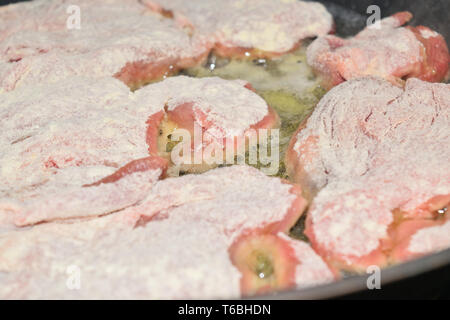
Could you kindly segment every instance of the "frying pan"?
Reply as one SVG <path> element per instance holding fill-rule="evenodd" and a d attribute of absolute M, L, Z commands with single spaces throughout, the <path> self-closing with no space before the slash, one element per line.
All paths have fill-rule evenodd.
<path fill-rule="evenodd" d="M 425 25 L 441 33 L 450 44 L 450 26 L 448 22 L 448 13 L 450 9 L 450 0 L 325 0 L 313 0 L 323 3 L 334 16 L 338 35 L 343 36 L 354 35 L 365 27 L 368 16 L 366 12 L 369 5 L 379 5 L 383 17 L 388 16 L 396 12 L 408 10 L 414 14 L 414 18 L 411 22 L 412 25 Z M 390 288 L 402 286 L 412 291 L 416 290 L 427 294 L 425 286 L 432 287 L 436 285 L 440 287 L 445 286 L 450 287 L 450 249 L 445 251 L 403 264 L 382 270 L 381 275 L 381 282 L 382 288 L 386 287 Z M 368 292 L 367 283 L 369 275 L 363 276 L 353 276 L 332 284 L 301 290 L 294 290 L 268 295 L 255 297 L 261 299 L 324 299 L 344 297 L 350 294 L 359 294 L 358 297 L 363 297 Z M 0 0 L 0 5 L 16 2 L 15 0 Z"/>

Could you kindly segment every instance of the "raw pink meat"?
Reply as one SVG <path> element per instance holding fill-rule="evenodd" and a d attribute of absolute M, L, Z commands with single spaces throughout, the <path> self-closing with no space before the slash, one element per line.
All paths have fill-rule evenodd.
<path fill-rule="evenodd" d="M 241 56 L 250 51 L 259 56 L 276 56 L 296 48 L 302 39 L 327 34 L 332 28 L 332 17 L 323 6 L 317 3 L 295 2 L 280 2 L 247 0 L 243 3 L 236 1 L 170 1 L 162 3 L 151 1 L 144 4 L 137 0 L 103 0 L 94 2 L 89 0 L 78 0 L 68 3 L 64 0 L 36 1 L 5 7 L 0 10 L 0 19 L 3 23 L 0 31 L 0 91 L 9 91 L 21 86 L 45 82 L 55 82 L 74 75 L 95 77 L 114 76 L 130 86 L 137 87 L 147 82 L 173 73 L 180 69 L 200 64 L 215 45 L 218 53 L 228 56 Z M 67 21 L 70 15 L 66 10 L 73 5 L 79 6 L 82 17 L 80 29 L 67 29 Z"/>
<path fill-rule="evenodd" d="M 295 283 L 298 288 L 307 288 L 319 285 L 323 285 L 331 282 L 339 278 L 339 276 L 336 271 L 332 268 L 312 249 L 310 245 L 304 242 L 291 239 L 284 234 L 279 234 L 279 237 L 287 241 L 289 245 L 293 248 L 295 256 L 298 262 L 295 271 Z"/>
<path fill-rule="evenodd" d="M 240 293 L 240 272 L 232 265 L 228 250 L 234 240 L 246 230 L 260 229 L 285 219 L 293 208 L 300 213 L 306 204 L 299 194 L 292 191 L 297 188 L 278 179 L 267 177 L 257 170 L 249 167 L 237 166 L 214 170 L 199 176 L 193 175 L 159 181 L 149 193 L 148 198 L 138 208 L 87 221 L 75 221 L 71 223 L 48 223 L 21 230 L 0 234 L 0 298 L 20 298 L 72 298 L 76 299 L 113 298 L 156 299 L 238 297 Z M 334 276 L 323 262 L 308 245 L 291 240 L 283 235 L 277 235 L 292 247 L 300 265 L 296 266 L 296 280 L 298 286 L 307 286 L 334 280 Z M 70 276 L 67 272 L 70 265 L 80 271 L 81 285 L 80 290 L 71 290 L 66 286 Z"/>
<path fill-rule="evenodd" d="M 371 75 L 385 78 L 394 83 L 400 83 L 402 79 L 414 77 L 433 82 L 439 82 L 444 79 L 449 69 L 450 55 L 444 38 L 439 34 L 426 27 L 420 26 L 416 28 L 400 27 L 413 17 L 409 12 L 400 12 L 380 22 L 380 30 L 374 27 L 365 29 L 353 38 L 344 39 L 331 35 L 320 37 L 309 46 L 307 52 L 308 62 L 324 79 L 325 87 L 332 87 L 344 81 L 359 77 Z"/>
<path fill-rule="evenodd" d="M 143 222 L 153 220 L 158 214 L 170 212 L 170 216 L 179 215 L 190 220 L 204 219 L 216 225 L 233 240 L 242 233 L 257 229 L 272 233 L 287 232 L 292 227 L 302 214 L 306 206 L 306 201 L 302 198 L 300 188 L 278 179 L 269 179 L 260 171 L 244 166 L 234 166 L 229 168 L 216 169 L 201 175 L 188 175 L 179 178 L 162 180 L 154 186 L 151 193 L 138 205 L 125 210 L 130 214 L 137 214 L 143 217 Z M 241 214 L 244 207 L 247 214 Z"/>
<path fill-rule="evenodd" d="M 163 176 L 167 168 L 167 161 L 156 157 L 152 157 L 134 161 L 107 177 L 100 176 L 94 179 L 89 175 L 100 172 L 104 174 L 109 171 L 101 167 L 73 167 L 60 170 L 53 176 L 51 181 L 45 184 L 23 192 L 8 205 L 8 200 L 4 200 L 2 207 L 14 213 L 14 221 L 16 225 L 23 226 L 47 221 L 80 218 L 87 216 L 98 216 L 122 210 L 136 204 L 145 197 L 151 189 L 154 182 Z M 91 181 L 95 182 L 85 185 L 80 184 Z"/>
<path fill-rule="evenodd" d="M 157 99 L 166 101 L 165 114 L 168 120 L 177 124 L 177 128 L 188 130 L 191 134 L 191 139 L 194 143 L 194 125 L 201 127 L 203 136 L 203 147 L 205 148 L 212 143 L 217 143 L 226 147 L 226 139 L 245 137 L 252 130 L 275 128 L 278 124 L 279 118 L 275 111 L 260 97 L 252 91 L 250 86 L 247 82 L 239 80 L 235 81 L 230 81 L 215 77 L 211 78 L 195 79 L 182 76 L 170 78 L 142 90 L 138 94 L 143 98 L 148 95 L 162 97 Z M 151 117 L 148 123 L 150 128 L 158 128 L 164 117 L 164 113 L 159 113 Z M 155 155 L 159 155 L 157 140 L 149 140 L 150 152 Z"/>
<path fill-rule="evenodd" d="M 146 87 L 133 93 L 120 81 L 110 78 L 99 79 L 73 78 L 53 84 L 22 88 L 3 94 L 3 99 L 0 103 L 0 121 L 3 131 L 0 140 L 2 144 L 2 157 L 0 161 L 0 215 L 5 216 L 1 220 L 10 221 L 11 215 L 16 225 L 25 225 L 52 220 L 76 218 L 88 215 L 100 215 L 123 209 L 139 202 L 151 188 L 152 183 L 162 176 L 167 168 L 167 161 L 159 158 L 155 143 L 159 134 L 159 125 L 166 111 L 174 115 L 180 114 L 177 106 L 187 103 L 194 103 L 191 111 L 194 117 L 183 119 L 182 125 L 193 127 L 194 120 L 200 125 L 205 135 L 218 140 L 245 134 L 250 128 L 267 128 L 273 126 L 278 119 L 262 98 L 246 88 L 246 83 L 242 81 L 229 81 L 216 78 L 195 79 L 186 77 L 175 77 Z"/>
<path fill-rule="evenodd" d="M 391 255 L 392 261 L 397 263 L 406 261 L 421 257 L 425 255 L 441 251 L 450 248 L 450 219 L 447 217 L 446 219 L 432 220 L 428 220 L 424 219 L 420 220 L 409 220 L 404 222 L 395 230 L 394 237 L 395 245 Z"/>
<path fill-rule="evenodd" d="M 372 78 L 362 78 L 344 83 L 330 91 L 322 100 L 310 118 L 294 137 L 287 156 L 288 170 L 293 179 L 300 183 L 312 198 L 316 193 L 307 221 L 307 233 L 318 252 L 332 261 L 340 267 L 355 269 L 359 271 L 372 264 L 385 265 L 387 261 L 386 250 L 390 247 L 389 229 L 394 220 L 392 212 L 396 210 L 402 218 L 434 218 L 437 211 L 448 203 L 450 192 L 450 150 L 444 147 L 449 142 L 450 106 L 450 85 L 429 83 L 416 79 L 409 79 L 404 89 L 396 87 L 384 80 Z"/>
<path fill-rule="evenodd" d="M 99 1 L 79 0 L 68 2 L 60 0 L 35 1 L 4 8 L 0 12 L 3 32 L 0 32 L 0 62 L 13 65 L 8 73 L 0 75 L 3 90 L 12 90 L 21 85 L 58 81 L 67 77 L 78 75 L 94 77 L 114 76 L 131 86 L 138 86 L 143 83 L 162 77 L 179 69 L 194 65 L 202 61 L 208 54 L 209 48 L 203 44 L 191 42 L 190 35 L 172 21 L 152 12 L 137 0 L 103 0 Z M 70 14 L 65 11 L 73 5 L 80 7 L 81 17 L 80 29 L 68 29 L 67 24 Z"/>
<path fill-rule="evenodd" d="M 309 244 L 291 239 L 283 233 L 275 234 L 270 234 L 262 233 L 257 230 L 249 233 L 245 233 L 236 240 L 233 243 L 229 250 L 232 263 L 239 270 L 242 275 L 240 282 L 241 292 L 243 296 L 252 296 L 256 294 L 266 294 L 298 287 L 302 288 L 324 284 L 336 279 L 338 277 L 321 258 L 316 254 Z"/>
<path fill-rule="evenodd" d="M 183 223 L 182 219 L 155 221 L 145 227 L 135 228 L 121 225 L 119 221 L 112 221 L 113 215 L 107 217 L 108 223 L 103 222 L 101 218 L 86 222 L 64 225 L 53 223 L 36 226 L 32 230 L 3 235 L 0 239 L 1 271 L 7 275 L 1 281 L 0 296 L 4 299 L 34 299 L 38 298 L 53 299 L 169 299 L 217 297 L 239 297 L 239 273 L 233 267 L 228 257 L 226 242 L 221 234 L 211 224 L 201 221 L 189 224 Z M 81 277 L 81 290 L 70 290 L 67 285 L 70 276 L 67 272 L 71 266 L 79 268 Z M 20 265 L 26 261 L 30 262 L 26 268 Z"/>
<path fill-rule="evenodd" d="M 290 51 L 297 48 L 302 40 L 326 34 L 333 30 L 333 19 L 322 4 L 315 2 L 308 2 L 289 0 L 196 0 L 192 1 L 174 0 L 144 0 L 144 3 L 157 12 L 162 12 L 174 18 L 179 24 L 192 30 L 195 39 L 201 42 L 209 41 L 219 55 L 229 57 L 244 57 L 249 55 L 259 57 L 273 57 Z"/>
<path fill-rule="evenodd" d="M 1 183 L 0 188 L 0 212 L 4 215 L 13 216 L 16 225 L 26 225 L 50 220 L 71 218 L 89 215 L 101 215 L 131 206 L 144 197 L 151 186 L 167 170 L 167 160 L 149 157 L 146 119 L 162 107 L 162 103 L 154 100 L 139 101 L 124 84 L 111 78 L 94 80 L 82 78 L 73 78 L 56 84 L 27 87 L 3 94 L 0 106 L 0 121 L 3 131 L 0 140 L 2 144 L 2 156 L 0 160 Z"/>

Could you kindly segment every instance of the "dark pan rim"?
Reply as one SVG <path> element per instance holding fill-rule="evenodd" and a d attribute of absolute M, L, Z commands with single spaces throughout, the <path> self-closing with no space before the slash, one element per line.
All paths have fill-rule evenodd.
<path fill-rule="evenodd" d="M 305 300 L 326 299 L 343 297 L 343 296 L 368 290 L 367 287 L 367 280 L 370 275 L 355 276 L 326 285 L 304 289 L 299 289 L 267 295 L 253 297 L 250 299 L 291 300 Z M 381 273 L 381 278 L 382 288 L 386 285 L 418 276 L 438 269 L 450 265 L 450 249 L 438 253 L 405 263 L 383 269 Z"/>

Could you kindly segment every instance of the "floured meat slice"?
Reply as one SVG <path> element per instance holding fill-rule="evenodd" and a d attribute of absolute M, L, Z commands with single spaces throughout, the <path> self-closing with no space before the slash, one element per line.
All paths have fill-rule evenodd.
<path fill-rule="evenodd" d="M 13 218 L 15 224 L 22 225 L 51 220 L 103 214 L 122 209 L 134 204 L 145 195 L 152 183 L 162 176 L 167 168 L 167 160 L 155 157 L 150 157 L 147 142 L 147 119 L 161 108 L 162 103 L 149 98 L 144 102 L 137 99 L 124 84 L 112 78 L 92 80 L 83 78 L 73 78 L 56 84 L 27 87 L 3 94 L 0 104 L 0 122 L 3 130 L 0 138 L 2 149 L 0 163 L 1 184 L 0 189 L 0 212 Z"/>
<path fill-rule="evenodd" d="M 272 292 L 295 287 L 295 269 L 298 262 L 295 256 L 293 248 L 287 242 L 276 235 L 271 234 L 255 235 L 246 235 L 238 240 L 230 249 L 231 260 L 241 273 L 242 277 L 240 282 L 242 294 L 248 296 L 259 294 L 266 294 Z"/>
<path fill-rule="evenodd" d="M 94 167 L 71 167 L 56 171 L 49 181 L 41 185 L 33 187 L 23 191 L 9 199 L 3 199 L 0 209 L 13 213 L 13 222 L 17 225 L 22 226 L 50 220 L 59 220 L 81 218 L 87 216 L 98 216 L 124 209 L 136 204 L 147 196 L 153 185 L 165 172 L 167 168 L 167 162 L 160 158 L 150 157 L 133 161 L 115 172 L 110 168 L 102 166 Z"/>
<path fill-rule="evenodd" d="M 324 285 L 339 279 L 340 275 L 337 270 L 336 270 L 326 263 L 324 259 L 315 252 L 311 245 L 304 242 L 291 239 L 285 234 L 279 234 L 278 236 L 288 242 L 289 245 L 293 248 L 295 257 L 298 263 L 295 270 L 295 279 L 296 287 L 301 289 L 322 285 Z"/>
<path fill-rule="evenodd" d="M 343 182 L 331 184 L 323 189 L 315 198 L 307 217 L 305 233 L 311 242 L 314 249 L 325 259 L 338 269 L 364 273 L 367 267 L 374 265 L 384 268 L 388 263 L 386 251 L 389 247 L 389 229 L 395 220 L 389 208 L 390 203 L 385 204 L 381 196 L 379 196 L 374 192 L 384 192 L 383 186 L 375 190 L 366 189 L 350 190 L 362 185 L 353 181 L 355 186 L 347 185 Z M 343 192 L 343 188 L 347 188 L 348 192 Z"/>
<path fill-rule="evenodd" d="M 162 180 L 155 184 L 150 194 L 138 205 L 127 209 L 126 213 L 142 216 L 142 223 L 168 216 L 180 215 L 187 220 L 194 221 L 203 219 L 216 225 L 233 241 L 240 234 L 258 229 L 266 233 L 288 232 L 300 217 L 306 207 L 306 202 L 301 195 L 301 189 L 297 186 L 282 180 L 268 177 L 258 170 L 247 166 L 233 166 L 213 170 L 200 175 L 188 175 L 181 177 Z"/>
<path fill-rule="evenodd" d="M 330 88 L 343 82 L 354 78 L 371 75 L 385 78 L 394 83 L 398 83 L 408 78 L 417 78 L 432 82 L 439 82 L 443 80 L 448 72 L 449 68 L 450 57 L 445 39 L 439 34 L 426 27 L 401 27 L 413 17 L 409 12 L 401 12 L 380 21 L 379 28 L 375 26 L 366 28 L 353 38 L 345 39 L 330 35 L 318 38 L 308 48 L 307 54 L 308 62 L 323 78 L 325 86 Z"/>
<path fill-rule="evenodd" d="M 330 91 L 322 100 L 308 121 L 293 138 L 286 160 L 290 176 L 303 186 L 310 198 L 316 195 L 307 220 L 306 233 L 319 253 L 334 262 L 337 266 L 362 271 L 369 265 L 374 264 L 382 266 L 387 263 L 387 254 L 391 245 L 388 231 L 394 221 L 393 210 L 399 219 L 436 219 L 436 212 L 448 205 L 450 190 L 450 171 L 449 162 L 450 154 L 448 148 L 442 148 L 449 142 L 450 96 L 450 85 L 429 83 L 416 79 L 409 79 L 404 89 L 396 87 L 384 80 L 372 78 L 362 78 L 344 83 Z"/>
<path fill-rule="evenodd" d="M 131 93 L 125 85 L 111 78 L 97 80 L 81 78 L 75 78 L 56 84 L 47 84 L 37 87 L 25 87 L 6 94 L 0 105 L 0 122 L 4 130 L 0 138 L 4 149 L 4 155 L 0 161 L 2 211 L 14 216 L 14 222 L 20 226 L 43 221 L 109 213 L 136 204 L 148 191 L 152 183 L 165 173 L 172 152 L 167 152 L 167 138 L 175 128 L 186 129 L 193 142 L 186 147 L 189 153 L 197 147 L 202 155 L 205 148 L 214 143 L 221 144 L 221 152 L 227 144 L 222 144 L 227 138 L 244 137 L 251 130 L 273 128 L 278 122 L 278 116 L 260 97 L 246 87 L 247 83 L 240 81 L 229 81 L 216 78 L 195 79 L 186 77 L 174 77 Z M 224 156 L 215 163 L 205 166 L 201 157 L 198 166 L 195 162 L 179 164 L 183 170 L 202 171 L 224 163 Z M 199 127 L 201 143 L 197 145 L 194 138 L 195 124 Z M 237 147 L 231 146 L 232 158 L 237 153 Z M 56 191 L 59 199 L 52 198 Z M 103 198 L 96 197 L 106 191 Z M 65 211 L 60 210 L 62 206 L 66 206 Z M 112 174 L 112 178 L 102 179 Z M 109 201 L 112 196 L 116 201 Z"/>
<path fill-rule="evenodd" d="M 257 139 L 262 129 L 268 130 L 278 127 L 279 119 L 276 113 L 261 97 L 254 93 L 249 83 L 240 80 L 234 81 L 225 80 L 218 78 L 208 78 L 196 79 L 183 76 L 167 78 L 162 82 L 146 87 L 137 92 L 138 98 L 144 101 L 150 96 L 166 103 L 160 107 L 162 111 L 151 117 L 148 123 L 150 128 L 159 129 L 159 138 L 149 140 L 150 151 L 152 155 L 166 157 L 182 172 L 202 172 L 230 161 L 235 164 L 235 156 L 248 148 L 249 140 L 253 138 Z M 182 134 L 181 129 L 184 129 L 187 136 L 175 136 Z M 148 137 L 155 137 L 154 133 Z"/>
<path fill-rule="evenodd" d="M 253 234 L 247 234 L 241 237 L 234 243 L 230 249 L 230 253 L 233 264 L 238 268 L 242 275 L 241 280 L 241 291 L 243 295 L 248 296 L 258 294 L 264 294 L 296 287 L 304 288 L 328 283 L 336 279 L 336 275 L 308 244 L 290 239 L 284 234 L 264 234 L 257 233 Z"/>
<path fill-rule="evenodd" d="M 450 248 L 450 219 L 446 218 L 447 219 L 434 220 L 410 220 L 402 223 L 396 230 L 394 235 L 395 245 L 391 257 L 394 262 L 403 262 L 424 256 L 433 253 L 438 252 Z"/>
<path fill-rule="evenodd" d="M 172 17 L 182 25 L 190 28 L 193 32 L 194 36 L 203 39 L 212 39 L 216 54 L 227 57 L 260 57 L 270 58 L 296 49 L 302 40 L 328 34 L 333 28 L 333 18 L 321 3 L 289 0 L 197 0 L 193 1 L 171 0 L 143 0 L 149 7 L 156 11 L 164 13 Z"/>
<path fill-rule="evenodd" d="M 292 0 L 280 0 L 276 1 L 268 0 L 263 1 L 257 0 L 249 0 L 245 1 L 237 0 L 230 4 L 231 15 L 227 17 L 223 14 L 219 26 L 218 41 L 216 45 L 216 51 L 220 56 L 243 57 L 249 55 L 257 57 L 273 57 L 294 50 L 299 47 L 302 40 L 328 34 L 333 30 L 333 19 L 324 6 L 317 2 L 308 2 Z"/>
<path fill-rule="evenodd" d="M 334 276 L 319 257 L 305 244 L 297 242 L 277 233 L 282 229 L 280 222 L 287 219 L 293 210 L 300 215 L 306 204 L 299 194 L 298 188 L 275 178 L 270 178 L 250 167 L 237 166 L 213 170 L 203 175 L 176 178 L 159 181 L 145 202 L 136 210 L 129 210 L 93 220 L 68 224 L 49 223 L 18 231 L 0 234 L 0 272 L 4 275 L 0 279 L 0 297 L 5 298 L 65 298 L 114 298 L 155 299 L 236 297 L 240 295 L 240 271 L 233 265 L 229 247 L 245 233 L 256 229 L 268 238 L 274 238 L 291 248 L 293 259 L 276 261 L 279 268 L 272 270 L 276 277 L 285 267 L 295 272 L 293 285 L 311 285 L 333 280 Z M 81 281 L 79 290 L 70 290 L 69 271 L 80 272 Z M 272 250 L 270 242 L 260 242 L 260 249 Z M 268 225 L 279 226 L 268 229 Z"/>
<path fill-rule="evenodd" d="M 6 274 L 1 280 L 0 296 L 5 299 L 172 299 L 231 297 L 239 297 L 239 273 L 233 266 L 228 256 L 226 238 L 210 224 L 202 221 L 188 224 L 179 219 L 155 221 L 144 227 L 134 228 L 120 226 L 118 221 L 113 221 L 107 224 L 101 222 L 105 217 L 87 222 L 64 225 L 54 223 L 37 226 L 30 230 L 0 236 L 1 273 Z M 76 275 L 80 275 L 79 290 Z M 25 260 L 29 262 L 27 266 L 23 265 Z"/>
<path fill-rule="evenodd" d="M 154 13 L 137 0 L 106 0 L 96 1 L 78 0 L 68 3 L 62 0 L 34 1 L 12 6 L 0 12 L 0 20 L 4 21 L 3 17 L 15 17 L 5 19 L 4 32 L 0 38 L 0 61 L 14 65 L 11 72 L 2 76 L 3 90 L 11 90 L 22 85 L 40 83 L 47 81 L 57 81 L 73 75 L 96 77 L 114 76 L 132 87 L 138 87 L 145 83 L 173 73 L 179 69 L 193 66 L 205 59 L 211 49 L 205 44 L 191 41 L 190 35 L 172 21 Z M 79 29 L 72 29 L 68 26 L 75 17 L 76 11 L 71 14 L 67 13 L 70 8 L 78 8 L 82 17 Z"/>

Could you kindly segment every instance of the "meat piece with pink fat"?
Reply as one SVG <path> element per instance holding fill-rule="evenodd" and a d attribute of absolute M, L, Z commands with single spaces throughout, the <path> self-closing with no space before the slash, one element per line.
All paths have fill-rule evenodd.
<path fill-rule="evenodd" d="M 88 221 L 75 221 L 69 224 L 49 223 L 18 231 L 0 234 L 0 298 L 30 298 L 51 297 L 80 299 L 107 298 L 118 299 L 131 298 L 138 299 L 223 298 L 238 297 L 241 291 L 239 266 L 233 265 L 233 255 L 229 248 L 244 234 L 252 234 L 258 230 L 262 237 L 282 243 L 291 258 L 286 260 L 282 251 L 272 262 L 276 267 L 269 276 L 272 281 L 284 279 L 282 270 L 288 270 L 293 276 L 292 281 L 277 283 L 282 288 L 297 286 L 309 286 L 335 280 L 335 275 L 321 259 L 307 244 L 292 240 L 278 232 L 289 227 L 292 215 L 299 216 L 307 206 L 298 188 L 276 178 L 270 178 L 253 168 L 240 166 L 212 170 L 204 175 L 193 175 L 158 181 L 141 205 L 118 213 Z M 67 290 L 67 271 L 82 273 L 81 287 L 77 290 Z M 270 241 L 259 241 L 256 246 L 264 252 L 270 252 L 273 248 Z M 238 259 L 245 259 L 248 253 L 244 250 Z"/>
<path fill-rule="evenodd" d="M 353 38 L 343 39 L 332 35 L 320 37 L 309 46 L 307 52 L 308 62 L 323 79 L 325 87 L 330 88 L 343 82 L 354 78 L 372 75 L 382 77 L 396 84 L 402 85 L 402 80 L 409 78 L 417 78 L 432 82 L 441 82 L 446 76 L 449 69 L 450 55 L 444 38 L 439 34 L 424 26 L 414 27 L 401 27 L 413 17 L 409 12 L 400 12 L 379 22 L 379 23 L 365 29 Z"/>
<path fill-rule="evenodd" d="M 397 227 L 394 233 L 394 248 L 391 255 L 392 261 L 397 263 L 407 261 L 450 248 L 450 220 L 448 216 L 445 216 L 449 204 L 447 204 L 446 210 L 440 210 L 441 218 L 436 220 L 425 219 L 409 220 L 402 223 Z"/>
<path fill-rule="evenodd" d="M 167 136 L 176 128 L 184 128 L 191 134 L 196 123 L 205 141 L 198 147 L 202 149 L 213 142 L 223 142 L 226 138 L 244 137 L 250 130 L 274 128 L 278 123 L 278 116 L 262 99 L 248 88 L 248 83 L 241 81 L 229 81 L 216 78 L 195 79 L 186 77 L 174 77 L 141 89 L 133 93 L 121 82 L 112 78 L 97 79 L 75 78 L 55 84 L 45 84 L 35 87 L 25 87 L 4 94 L 0 107 L 0 122 L 3 129 L 0 139 L 3 147 L 0 162 L 0 173 L 2 182 L 0 186 L 1 211 L 19 225 L 26 225 L 50 220 L 76 218 L 88 215 L 100 215 L 120 210 L 135 204 L 147 194 L 153 182 L 165 174 L 172 153 L 166 151 Z M 204 171 L 218 165 L 204 166 L 202 160 L 195 171 Z M 196 165 L 183 164 L 187 172 Z"/>
<path fill-rule="evenodd" d="M 294 50 L 300 46 L 302 40 L 328 34 L 333 30 L 333 20 L 331 15 L 322 4 L 315 2 L 309 2 L 293 0 L 203 0 L 186 1 L 180 0 L 144 0 L 144 3 L 157 12 L 164 13 L 175 19 L 181 25 L 190 29 L 195 39 L 201 42 L 209 41 L 218 55 L 226 57 L 248 57 L 271 58 Z"/>
<path fill-rule="evenodd" d="M 0 106 L 0 122 L 3 129 L 0 138 L 2 149 L 0 163 L 1 184 L 0 189 L 0 213 L 12 219 L 18 225 L 26 225 L 44 221 L 110 213 L 133 205 L 148 192 L 154 182 L 164 175 L 167 168 L 167 161 L 157 157 L 150 157 L 147 142 L 147 118 L 158 110 L 160 103 L 147 100 L 145 104 L 140 104 L 126 86 L 117 80 L 110 78 L 94 80 L 82 78 L 73 78 L 56 84 L 45 84 L 33 87 L 25 87 L 2 95 Z"/>
<path fill-rule="evenodd" d="M 227 164 L 230 159 L 234 161 L 236 155 L 246 150 L 250 139 L 257 139 L 261 131 L 273 129 L 279 127 L 279 118 L 276 112 L 259 96 L 255 93 L 249 83 L 241 80 L 231 81 L 218 78 L 210 78 L 196 79 L 183 76 L 170 78 L 142 89 L 137 94 L 143 101 L 148 96 L 165 102 L 164 109 L 150 118 L 148 122 L 150 130 L 159 130 L 158 135 L 150 134 L 148 144 L 152 155 L 165 157 L 170 160 L 174 160 L 173 155 L 180 156 L 173 164 L 180 170 L 186 172 L 202 172 L 219 165 Z M 184 129 L 188 137 L 175 137 L 184 133 L 179 129 Z"/>
<path fill-rule="evenodd" d="M 290 176 L 302 185 L 309 198 L 314 200 L 308 215 L 306 232 L 318 252 L 339 267 L 364 271 L 366 266 L 376 264 L 382 266 L 387 263 L 389 250 L 392 246 L 391 231 L 397 224 L 396 219 L 436 219 L 439 210 L 448 207 L 450 195 L 450 171 L 449 162 L 450 154 L 448 148 L 442 148 L 449 142 L 450 106 L 450 85 L 429 83 L 416 79 L 409 79 L 404 89 L 399 88 L 384 80 L 372 78 L 361 78 L 344 83 L 333 89 L 324 97 L 312 115 L 293 138 L 286 159 Z"/>
<path fill-rule="evenodd" d="M 2 23 L 0 35 L 0 63 L 11 65 L 8 72 L 0 75 L 1 90 L 9 91 L 21 86 L 38 84 L 44 82 L 56 82 L 74 75 L 96 77 L 114 76 L 134 88 L 153 80 L 172 74 L 181 68 L 197 65 L 206 58 L 210 50 L 206 44 L 193 42 L 187 32 L 178 26 L 173 21 L 151 11 L 138 0 L 102 0 L 98 1 L 78 0 L 68 2 L 60 0 L 34 1 L 6 7 L 0 10 L 0 19 Z"/>

